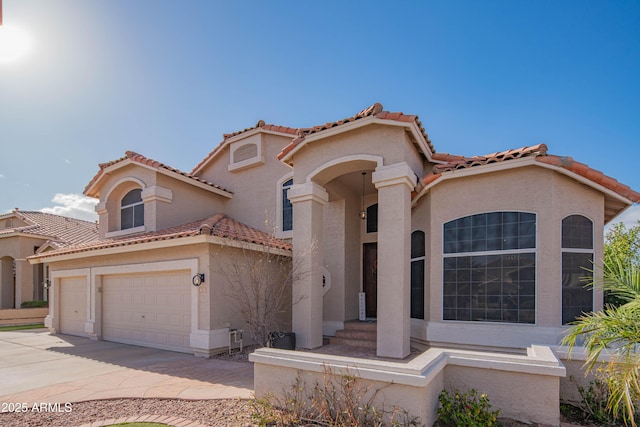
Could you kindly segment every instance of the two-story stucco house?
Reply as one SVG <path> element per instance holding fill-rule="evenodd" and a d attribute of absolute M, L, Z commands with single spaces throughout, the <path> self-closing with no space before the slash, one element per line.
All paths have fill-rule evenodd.
<path fill-rule="evenodd" d="M 100 240 L 43 251 L 30 258 L 33 263 L 47 263 L 53 288 L 47 325 L 57 332 L 207 355 L 227 347 L 229 328 L 243 328 L 242 318 L 223 295 L 227 280 L 214 265 L 234 255 L 236 248 L 270 246 L 299 262 L 307 273 L 294 280 L 290 325 L 301 348 L 312 349 L 323 345 L 323 336 L 333 336 L 349 319 L 377 318 L 377 355 L 401 359 L 409 354 L 411 345 L 436 345 L 463 348 L 524 348 L 533 344 L 556 345 L 566 324 L 581 313 L 602 307 L 602 291 L 585 288 L 580 280 L 603 253 L 603 226 L 640 198 L 640 194 L 572 158 L 552 155 L 544 144 L 469 158 L 437 152 L 417 116 L 390 112 L 377 103 L 349 118 L 310 128 L 290 128 L 260 122 L 255 126 L 229 135 L 188 174 L 134 152 L 102 165 L 84 193 L 98 199 Z M 277 225 L 277 239 L 272 239 L 268 223 Z M 204 282 L 194 287 L 192 280 L 203 273 Z"/>

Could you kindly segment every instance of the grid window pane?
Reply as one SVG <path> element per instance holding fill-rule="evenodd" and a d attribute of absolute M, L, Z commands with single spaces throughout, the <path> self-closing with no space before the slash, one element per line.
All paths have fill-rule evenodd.
<path fill-rule="evenodd" d="M 531 250 L 536 248 L 536 214 L 508 211 L 479 214 L 457 219 L 443 225 L 443 250 L 446 255 L 443 260 L 443 319 L 448 320 L 522 323 L 535 323 L 536 298 L 535 292 L 536 268 L 536 255 Z M 510 251 L 503 254 L 481 255 L 488 251 Z"/>
<path fill-rule="evenodd" d="M 562 248 L 569 248 L 593 249 L 593 225 L 592 221 L 585 217 L 580 215 L 573 215 L 563 219 L 562 224 Z"/>
<path fill-rule="evenodd" d="M 141 197 L 142 189 L 133 189 L 126 194 L 121 200 L 120 221 L 121 230 L 124 230 L 144 225 L 144 204 Z"/>
<path fill-rule="evenodd" d="M 593 268 L 593 253 L 580 253 L 564 252 L 562 255 L 562 289 L 563 325 L 574 321 L 583 314 L 593 311 L 593 292 L 592 287 L 585 286 L 592 281 L 592 272 L 588 270 Z"/>
<path fill-rule="evenodd" d="M 536 248 L 536 223 L 535 214 L 516 212 L 491 212 L 493 213 L 478 214 L 451 221 L 444 225 L 443 249 L 445 254 L 471 252 L 528 249 Z"/>

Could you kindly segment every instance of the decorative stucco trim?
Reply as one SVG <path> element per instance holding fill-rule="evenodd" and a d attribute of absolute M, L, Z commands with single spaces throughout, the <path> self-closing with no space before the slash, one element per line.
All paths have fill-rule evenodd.
<path fill-rule="evenodd" d="M 356 162 L 368 162 L 375 163 L 377 169 L 383 167 L 383 157 L 375 155 L 365 154 L 359 154 L 355 155 L 344 156 L 339 158 L 333 159 L 325 163 L 312 171 L 306 178 L 306 182 L 310 182 L 315 180 L 318 175 L 331 167 L 347 163 Z"/>
<path fill-rule="evenodd" d="M 159 201 L 169 203 L 171 203 L 173 198 L 173 193 L 170 189 L 158 186 L 151 186 L 144 189 L 141 194 L 142 200 L 145 202 Z"/>
<path fill-rule="evenodd" d="M 384 187 L 401 184 L 405 184 L 410 190 L 414 189 L 417 183 L 417 177 L 413 171 L 406 162 L 401 162 L 395 164 L 379 167 L 372 173 L 372 182 L 377 189 Z"/>
<path fill-rule="evenodd" d="M 329 199 L 327 191 L 321 186 L 313 182 L 307 182 L 303 184 L 294 184 L 289 191 L 288 195 L 289 199 L 292 203 L 296 203 L 306 201 L 312 201 L 323 204 L 327 203 Z"/>

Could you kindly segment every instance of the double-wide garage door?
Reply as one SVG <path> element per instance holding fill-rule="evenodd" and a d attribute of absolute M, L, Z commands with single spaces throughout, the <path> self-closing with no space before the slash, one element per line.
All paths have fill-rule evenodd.
<path fill-rule="evenodd" d="M 189 335 L 191 330 L 191 295 L 190 276 L 188 271 L 172 271 L 168 272 L 102 276 L 102 335 L 105 340 L 185 352 L 191 352 Z"/>

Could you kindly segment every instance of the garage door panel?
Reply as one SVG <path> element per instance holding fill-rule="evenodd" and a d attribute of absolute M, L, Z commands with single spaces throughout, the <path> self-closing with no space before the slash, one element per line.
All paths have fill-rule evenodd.
<path fill-rule="evenodd" d="M 83 336 L 87 336 L 84 327 L 85 322 L 87 318 L 87 290 L 85 277 L 77 277 L 73 278 L 62 278 L 59 283 L 60 287 L 59 324 L 60 332 L 64 334 Z"/>
<path fill-rule="evenodd" d="M 103 276 L 103 339 L 181 351 L 191 352 L 189 337 L 191 329 L 190 302 L 190 271 L 110 276 Z"/>

